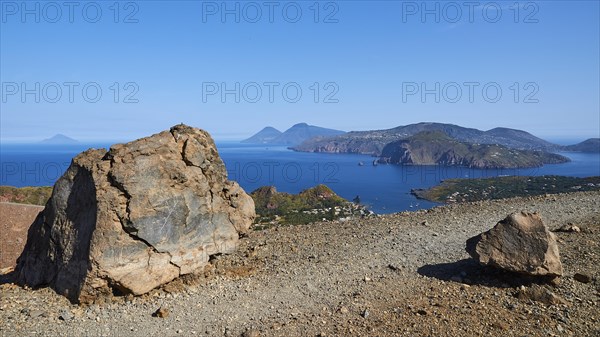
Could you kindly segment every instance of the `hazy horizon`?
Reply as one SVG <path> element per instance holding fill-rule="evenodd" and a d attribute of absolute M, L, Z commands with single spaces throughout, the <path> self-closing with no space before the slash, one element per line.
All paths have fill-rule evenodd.
<path fill-rule="evenodd" d="M 45 141 L 56 136 L 64 136 L 76 141 L 79 144 L 98 144 L 118 142 L 128 142 L 136 139 L 142 137 L 150 136 L 152 134 L 143 135 L 139 137 L 116 139 L 107 138 L 101 139 L 78 138 L 72 137 L 68 134 L 62 133 L 57 133 L 46 137 L 38 138 L 33 138 L 26 139 L 22 138 L 8 139 L 0 139 L 0 142 L 6 144 L 24 145 L 31 144 L 44 144 Z M 599 138 L 599 136 L 593 137 L 550 136 L 546 137 L 533 134 L 534 136 L 558 145 L 572 145 L 586 140 L 592 138 Z M 252 136 L 262 130 L 263 128 L 249 133 L 228 137 L 217 137 L 211 133 L 211 135 L 216 142 L 240 142 Z M 298 122 L 283 128 L 274 127 L 274 128 L 282 132 L 284 132 L 295 124 L 301 123 L 305 122 Z M 310 125 L 338 130 L 335 126 L 325 126 L 306 123 Z M 395 125 L 393 126 L 375 130 L 391 129 L 403 125 Z M 340 130 L 341 131 L 349 132 L 354 131 L 371 131 L 369 130 Z M 473 128 L 467 125 L 458 125 L 462 127 Z M 265 125 L 265 127 L 272 127 L 271 125 Z M 168 130 L 172 125 L 164 129 Z M 53 145 L 51 142 L 47 145 Z M 61 145 L 64 143 L 55 143 Z M 488 131 L 488 129 L 480 131 Z M 157 132 L 164 131 L 165 130 L 160 130 Z M 529 130 L 521 130 L 527 132 Z M 199 127 L 199 126 L 192 125 L 192 126 Z M 73 143 L 65 143 L 69 144 Z"/>

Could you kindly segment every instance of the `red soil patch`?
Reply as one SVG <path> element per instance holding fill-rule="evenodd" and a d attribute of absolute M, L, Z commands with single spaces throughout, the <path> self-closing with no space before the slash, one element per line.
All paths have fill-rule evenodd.
<path fill-rule="evenodd" d="M 15 266 L 16 260 L 20 255 L 26 243 L 28 230 L 38 214 L 45 207 L 31 205 L 0 202 L 0 269 Z"/>

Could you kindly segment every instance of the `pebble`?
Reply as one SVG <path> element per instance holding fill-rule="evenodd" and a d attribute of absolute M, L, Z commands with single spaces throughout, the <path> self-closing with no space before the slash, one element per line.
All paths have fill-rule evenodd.
<path fill-rule="evenodd" d="M 47 313 L 41 310 L 31 310 L 29 313 L 29 317 L 33 318 L 42 317 L 47 317 Z"/>
<path fill-rule="evenodd" d="M 589 283 L 592 281 L 592 277 L 586 274 L 580 273 L 575 273 L 573 277 L 573 278 L 579 282 L 584 283 Z"/>
<path fill-rule="evenodd" d="M 258 330 L 254 329 L 247 329 L 242 335 L 242 337 L 258 337 L 260 336 L 260 332 Z"/>
<path fill-rule="evenodd" d="M 492 326 L 495 328 L 501 330 L 508 330 L 508 325 L 503 322 L 499 321 L 497 321 L 492 324 Z"/>
<path fill-rule="evenodd" d="M 388 268 L 394 271 L 396 271 L 400 269 L 400 267 L 396 265 L 392 264 L 388 264 Z"/>
<path fill-rule="evenodd" d="M 169 315 L 169 311 L 165 308 L 161 307 L 154 312 L 152 316 L 155 317 L 163 318 L 167 318 Z"/>
<path fill-rule="evenodd" d="M 59 313 L 59 319 L 65 321 L 71 321 L 74 317 L 70 311 L 65 309 L 62 309 Z"/>
<path fill-rule="evenodd" d="M 577 226 L 571 223 L 568 223 L 568 224 L 561 226 L 557 231 L 561 232 L 574 233 L 580 233 L 581 231 L 581 229 Z"/>

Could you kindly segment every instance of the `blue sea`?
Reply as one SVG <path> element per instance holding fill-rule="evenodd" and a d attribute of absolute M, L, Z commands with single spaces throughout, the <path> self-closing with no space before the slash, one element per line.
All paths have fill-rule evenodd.
<path fill-rule="evenodd" d="M 246 145 L 235 142 L 222 142 L 216 144 L 227 169 L 229 178 L 236 181 L 248 192 L 265 185 L 274 185 L 278 191 L 297 193 L 318 184 L 326 184 L 342 197 L 351 200 L 359 196 L 362 203 L 368 205 L 375 213 L 389 213 L 428 208 L 437 204 L 418 199 L 410 194 L 411 189 L 431 187 L 448 178 L 477 178 L 510 175 L 559 175 L 583 177 L 600 175 L 600 154 L 562 153 L 573 161 L 564 164 L 546 165 L 541 168 L 490 170 L 471 169 L 462 167 L 428 166 L 373 165 L 374 158 L 366 155 L 302 153 L 291 151 L 284 147 L 274 147 Z M 35 144 L 0 144 L 0 185 L 7 185 L 19 187 L 53 185 L 69 166 L 71 160 L 76 154 L 89 148 L 108 148 L 111 144 L 43 145 Z"/>

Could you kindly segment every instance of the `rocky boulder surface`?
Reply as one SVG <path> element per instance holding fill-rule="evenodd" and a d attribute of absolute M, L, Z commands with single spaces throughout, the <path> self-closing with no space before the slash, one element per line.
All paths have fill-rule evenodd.
<path fill-rule="evenodd" d="M 90 302 L 102 294 L 115 293 L 140 295 L 185 274 L 201 270 L 207 263 L 211 255 L 232 252 L 237 248 L 239 234 L 248 230 L 255 216 L 253 200 L 234 182 L 228 181 L 225 167 L 209 134 L 202 130 L 183 125 L 177 125 L 169 130 L 125 144 L 113 145 L 109 151 L 90 149 L 76 156 L 67 171 L 55 184 L 51 198 L 30 229 L 26 246 L 18 261 L 15 272 L 18 283 L 33 287 L 48 286 L 75 302 Z"/>
<path fill-rule="evenodd" d="M 556 236 L 550 232 L 538 213 L 516 212 L 509 215 L 503 220 L 499 222 L 490 230 L 467 240 L 466 249 L 470 255 L 484 265 L 489 265 L 510 271 L 526 274 L 532 276 L 546 276 L 553 277 L 562 276 L 563 268 L 560 259 Z"/>

